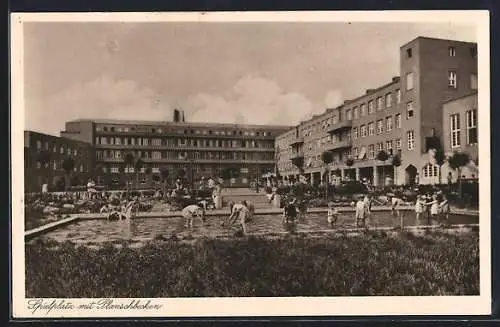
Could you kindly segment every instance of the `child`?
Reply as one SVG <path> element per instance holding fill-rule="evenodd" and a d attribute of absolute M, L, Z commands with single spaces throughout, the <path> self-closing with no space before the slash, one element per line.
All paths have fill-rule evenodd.
<path fill-rule="evenodd" d="M 420 221 L 421 218 L 424 211 L 425 201 L 424 203 L 423 197 L 419 195 L 416 200 L 415 206 L 415 210 L 417 222 Z"/>
<path fill-rule="evenodd" d="M 442 197 L 442 201 L 439 206 L 440 206 L 440 210 L 442 217 L 444 221 L 448 222 L 449 218 L 450 210 L 450 208 L 447 197 L 444 194 Z"/>
<path fill-rule="evenodd" d="M 237 221 L 239 219 L 244 234 L 247 234 L 247 229 L 246 222 L 248 222 L 251 217 L 251 213 L 247 207 L 244 203 L 237 203 L 232 205 L 231 213 L 227 221 L 228 224 L 230 225 Z M 224 226 L 226 222 L 222 222 L 221 226 Z"/>
<path fill-rule="evenodd" d="M 391 211 L 394 216 L 398 216 L 400 215 L 399 208 L 403 201 L 400 197 L 395 196 L 391 198 Z"/>
<path fill-rule="evenodd" d="M 327 220 L 330 226 L 333 227 L 334 223 L 337 221 L 338 217 L 338 210 L 334 207 L 334 203 L 333 202 L 329 202 L 328 205 Z"/>
<path fill-rule="evenodd" d="M 298 211 L 297 208 L 296 199 L 293 199 L 293 200 L 285 204 L 283 212 L 283 223 L 293 222 L 296 219 Z"/>
<path fill-rule="evenodd" d="M 203 207 L 198 205 L 194 205 L 189 205 L 185 207 L 182 211 L 182 216 L 186 219 L 186 223 L 185 226 L 188 227 L 193 227 L 193 221 L 195 217 L 200 217 L 203 223 L 205 220 L 205 211 Z"/>
<path fill-rule="evenodd" d="M 430 206 L 430 214 L 431 216 L 429 220 L 432 219 L 432 220 L 436 220 L 439 214 L 439 202 L 437 198 L 437 194 L 434 194 L 432 197 L 432 201 L 427 203 L 426 205 Z"/>
<path fill-rule="evenodd" d="M 356 205 L 355 217 L 357 226 L 360 227 L 364 226 L 365 224 L 366 207 L 364 199 L 361 197 L 360 197 L 357 202 Z"/>

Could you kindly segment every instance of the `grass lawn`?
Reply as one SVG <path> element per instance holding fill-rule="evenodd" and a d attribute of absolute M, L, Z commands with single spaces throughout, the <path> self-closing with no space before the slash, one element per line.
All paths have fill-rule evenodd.
<path fill-rule="evenodd" d="M 477 231 L 455 236 L 433 231 L 419 237 L 405 232 L 391 238 L 382 232 L 371 232 L 358 237 L 344 236 L 313 238 L 305 236 L 289 236 L 277 239 L 267 239 L 252 237 L 226 240 L 200 239 L 191 244 L 186 244 L 173 240 L 151 242 L 140 248 L 118 247 L 107 244 L 97 249 L 65 243 L 60 244 L 42 240 L 26 245 L 26 287 L 27 297 L 153 297 L 223 297 L 298 296 L 441 295 L 479 295 L 479 237 Z"/>

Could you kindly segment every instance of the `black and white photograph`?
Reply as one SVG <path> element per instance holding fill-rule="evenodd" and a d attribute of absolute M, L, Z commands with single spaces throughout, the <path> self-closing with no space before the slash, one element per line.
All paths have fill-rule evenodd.
<path fill-rule="evenodd" d="M 17 14 L 11 15 L 12 127 L 12 242 L 14 317 L 165 317 L 486 314 L 491 310 L 489 58 L 489 20 L 488 11 L 372 12 L 203 13 Z"/>

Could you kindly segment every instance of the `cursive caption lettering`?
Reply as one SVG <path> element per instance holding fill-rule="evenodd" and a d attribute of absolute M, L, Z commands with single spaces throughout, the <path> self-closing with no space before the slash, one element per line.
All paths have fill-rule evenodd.
<path fill-rule="evenodd" d="M 93 299 L 85 303 L 80 302 L 77 304 L 67 300 L 52 300 L 34 299 L 27 302 L 28 308 L 33 314 L 42 312 L 43 313 L 48 314 L 53 311 L 76 310 L 158 310 L 162 308 L 162 304 L 156 304 L 149 300 L 130 299 L 123 301 L 119 301 L 111 299 Z"/>

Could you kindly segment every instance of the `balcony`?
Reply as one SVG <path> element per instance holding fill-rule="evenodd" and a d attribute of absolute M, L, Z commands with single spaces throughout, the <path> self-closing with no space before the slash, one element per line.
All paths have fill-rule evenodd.
<path fill-rule="evenodd" d="M 341 140 L 343 141 L 338 141 L 334 143 L 328 145 L 328 150 L 331 151 L 338 151 L 343 150 L 352 146 L 352 144 L 351 140 Z"/>
<path fill-rule="evenodd" d="M 292 139 L 290 143 L 290 146 L 294 147 L 299 146 L 304 143 L 304 139 L 301 137 L 297 137 L 293 139 Z"/>
<path fill-rule="evenodd" d="M 230 158 L 222 159 L 192 159 L 164 158 L 159 159 L 157 158 L 142 158 L 140 159 L 146 163 L 169 163 L 176 164 L 193 162 L 196 163 L 221 164 L 227 163 L 234 164 L 275 164 L 275 160 L 261 159 L 263 160 L 249 159 L 245 160 L 241 159 L 228 159 Z M 99 158 L 95 161 L 106 163 L 123 163 L 123 159 L 111 158 Z"/>
<path fill-rule="evenodd" d="M 350 129 L 352 126 L 352 120 L 343 120 L 345 121 L 341 121 L 334 124 L 326 131 L 331 134 L 337 132 L 347 129 Z"/>

